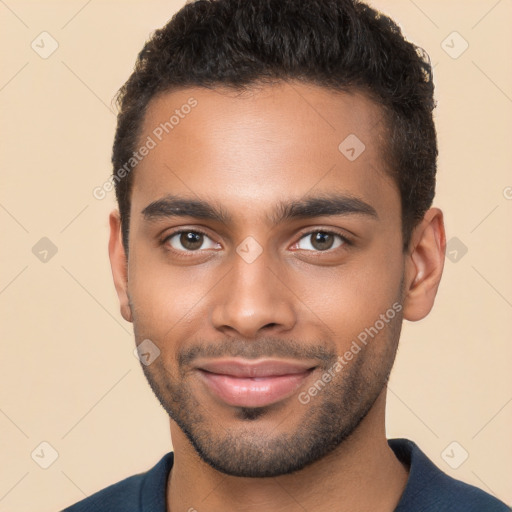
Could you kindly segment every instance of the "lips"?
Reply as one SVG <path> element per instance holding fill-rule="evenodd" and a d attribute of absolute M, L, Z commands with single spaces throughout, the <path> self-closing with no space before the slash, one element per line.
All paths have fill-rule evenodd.
<path fill-rule="evenodd" d="M 292 395 L 304 382 L 314 369 L 316 365 L 306 362 L 278 360 L 268 360 L 251 361 L 240 359 L 225 359 L 200 362 L 197 366 L 199 376 L 205 384 L 208 390 L 225 403 L 232 406 L 249 407 L 261 407 L 282 401 Z"/>

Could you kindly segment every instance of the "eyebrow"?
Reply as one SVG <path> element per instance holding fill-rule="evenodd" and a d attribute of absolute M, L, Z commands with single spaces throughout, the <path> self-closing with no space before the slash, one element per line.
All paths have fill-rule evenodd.
<path fill-rule="evenodd" d="M 354 196 L 334 194 L 324 194 L 304 198 L 295 201 L 279 202 L 272 213 L 266 219 L 272 225 L 277 225 L 289 220 L 312 218 L 322 216 L 355 215 L 361 215 L 369 218 L 378 219 L 378 215 L 374 207 Z M 172 195 L 168 195 L 163 198 L 154 201 L 145 207 L 141 213 L 146 221 L 153 221 L 165 218 L 180 217 L 193 217 L 199 219 L 216 221 L 226 225 L 232 223 L 233 218 L 222 206 L 198 199 L 186 198 Z"/>

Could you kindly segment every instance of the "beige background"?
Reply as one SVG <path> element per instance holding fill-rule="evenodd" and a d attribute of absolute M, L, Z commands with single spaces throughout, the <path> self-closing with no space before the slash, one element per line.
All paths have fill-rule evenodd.
<path fill-rule="evenodd" d="M 149 389 L 134 353 L 131 327 L 119 314 L 107 256 L 107 215 L 114 205 L 112 192 L 101 202 L 91 192 L 108 178 L 115 119 L 111 103 L 114 93 L 130 74 L 136 55 L 150 32 L 164 24 L 183 3 L 179 1 L 46 1 L 0 0 L 2 65 L 0 69 L 1 143 L 0 217 L 2 232 L 0 275 L 1 340 L 0 405 L 0 511 L 56 511 L 126 476 L 146 470 L 171 448 L 167 417 Z M 432 315 L 420 323 L 405 323 L 399 352 L 389 385 L 387 436 L 412 438 L 446 473 L 480 487 L 512 505 L 512 378 L 511 374 L 512 262 L 512 69 L 510 64 L 512 0 L 471 1 L 379 0 L 372 3 L 396 19 L 409 39 L 428 50 L 435 68 L 438 107 L 436 113 L 440 150 L 437 205 L 445 211 L 447 232 L 453 259 L 458 242 L 458 261 L 447 259 L 444 276 Z M 41 58 L 30 45 L 45 30 L 60 44 L 48 59 Z M 49 238 L 59 251 L 43 263 L 31 249 L 43 237 Z M 51 462 L 51 449 L 39 443 L 45 441 L 58 452 L 58 458 L 45 470 L 38 465 Z M 447 464 L 460 459 L 464 449 L 470 457 L 456 470 Z M 448 456 L 441 456 L 453 440 L 460 444 Z M 470 46 L 454 59 L 465 43 L 451 32 L 457 31 Z M 468 248 L 461 258 L 460 244 Z"/>

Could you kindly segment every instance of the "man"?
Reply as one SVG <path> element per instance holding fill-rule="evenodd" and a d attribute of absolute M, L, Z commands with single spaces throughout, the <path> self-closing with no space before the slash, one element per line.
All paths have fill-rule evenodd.
<path fill-rule="evenodd" d="M 149 472 L 128 478 L 72 506 L 67 511 L 202 511 L 381 511 L 506 511 L 508 506 L 482 491 L 442 474 L 411 440 L 385 438 L 386 384 L 394 362 L 403 319 L 417 322 L 431 311 L 442 273 L 446 246 L 442 211 L 431 206 L 435 189 L 437 146 L 432 114 L 434 106 L 431 68 L 424 54 L 404 39 L 395 23 L 364 4 L 346 0 L 209 0 L 186 4 L 163 29 L 157 31 L 139 55 L 135 71 L 120 91 L 118 124 L 113 151 L 114 175 L 119 211 L 111 213 L 109 253 L 122 316 L 133 324 L 143 370 L 154 392 L 169 415 L 173 449 Z"/>

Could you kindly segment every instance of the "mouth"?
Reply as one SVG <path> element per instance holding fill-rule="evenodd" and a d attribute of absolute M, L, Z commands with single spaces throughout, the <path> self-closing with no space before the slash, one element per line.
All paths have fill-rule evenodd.
<path fill-rule="evenodd" d="M 261 407 L 273 404 L 290 397 L 304 382 L 316 367 L 313 363 L 268 359 L 264 360 L 252 361 L 241 359 L 225 359 L 223 360 L 205 361 L 197 366 L 198 374 L 210 392 L 225 403 L 232 406 L 247 407 Z"/>

